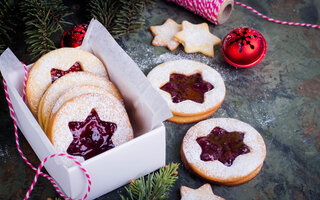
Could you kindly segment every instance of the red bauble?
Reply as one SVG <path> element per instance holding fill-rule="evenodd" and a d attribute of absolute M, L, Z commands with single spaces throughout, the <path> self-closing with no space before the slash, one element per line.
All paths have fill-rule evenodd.
<path fill-rule="evenodd" d="M 87 24 L 79 24 L 81 25 L 77 25 L 65 31 L 62 36 L 60 41 L 61 43 L 61 47 L 77 47 L 81 45 L 82 43 L 87 30 L 88 26 Z"/>
<path fill-rule="evenodd" d="M 267 49 L 267 45 L 265 39 L 261 33 L 251 28 L 247 27 L 240 27 L 233 30 L 225 36 L 222 42 L 221 49 L 222 47 L 222 54 L 225 60 L 231 65 L 240 68 L 246 68 L 251 67 L 259 63 L 264 57 L 266 53 Z"/>

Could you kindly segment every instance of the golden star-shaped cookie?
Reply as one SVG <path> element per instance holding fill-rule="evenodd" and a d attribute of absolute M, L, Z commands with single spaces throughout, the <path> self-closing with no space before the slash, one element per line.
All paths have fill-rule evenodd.
<path fill-rule="evenodd" d="M 200 52 L 208 56 L 209 56 L 213 57 L 214 53 L 214 46 L 220 43 L 221 39 L 210 33 L 209 28 L 207 23 L 204 23 L 196 25 L 192 24 L 187 21 L 183 21 L 182 24 L 182 31 L 181 31 L 176 34 L 175 34 L 174 38 L 183 44 L 185 52 L 188 53 Z"/>
<path fill-rule="evenodd" d="M 185 186 L 181 186 L 180 190 L 181 196 L 181 200 L 225 200 L 224 198 L 214 195 L 211 187 L 210 184 L 204 184 L 204 185 L 197 189 L 193 189 Z"/>
<path fill-rule="evenodd" d="M 168 18 L 163 25 L 157 26 L 151 26 L 150 29 L 153 35 L 155 36 L 152 42 L 152 45 L 157 46 L 167 46 L 171 51 L 175 49 L 179 46 L 180 43 L 174 38 L 174 35 L 180 31 L 181 31 L 181 25 L 176 23 L 175 21 L 169 18 Z"/>

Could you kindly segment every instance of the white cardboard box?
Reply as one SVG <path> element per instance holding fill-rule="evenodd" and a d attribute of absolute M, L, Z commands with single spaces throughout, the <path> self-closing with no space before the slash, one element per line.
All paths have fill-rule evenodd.
<path fill-rule="evenodd" d="M 87 199 L 93 199 L 111 191 L 126 184 L 132 179 L 136 179 L 157 169 L 165 164 L 166 151 L 165 132 L 165 128 L 161 122 L 172 116 L 166 103 L 157 93 L 152 87 L 144 75 L 128 55 L 123 51 L 104 27 L 97 20 L 91 20 L 82 48 L 93 53 L 102 60 L 107 67 L 110 78 L 120 91 L 125 101 L 127 110 L 135 133 L 136 138 L 128 142 L 83 162 L 82 163 L 83 167 L 87 170 L 91 178 L 92 184 L 91 191 Z M 24 70 L 23 66 L 9 48 L 0 57 L 0 69 L 3 76 L 7 83 L 11 101 L 14 108 L 19 127 L 27 140 L 40 160 L 52 154 L 56 153 L 51 143 L 22 99 L 23 87 Z M 50 160 L 45 164 L 45 168 L 55 180 L 66 195 L 73 199 L 82 198 L 87 189 L 87 180 L 78 166 L 68 168 L 64 166 L 59 158 L 55 158 Z"/>

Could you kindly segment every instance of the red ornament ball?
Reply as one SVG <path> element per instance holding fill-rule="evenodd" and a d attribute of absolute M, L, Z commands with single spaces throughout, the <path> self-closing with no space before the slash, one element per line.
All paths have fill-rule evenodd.
<path fill-rule="evenodd" d="M 82 43 L 87 30 L 88 26 L 87 24 L 79 24 L 81 25 L 77 25 L 65 31 L 62 36 L 60 41 L 61 45 L 61 47 L 77 47 L 81 45 Z"/>
<path fill-rule="evenodd" d="M 233 30 L 225 36 L 222 42 L 221 49 L 222 47 L 222 54 L 225 60 L 231 65 L 240 68 L 246 68 L 251 67 L 259 63 L 263 59 L 265 55 L 267 50 L 267 46 L 266 41 L 262 34 L 258 31 L 254 29 L 247 27 L 240 27 Z"/>

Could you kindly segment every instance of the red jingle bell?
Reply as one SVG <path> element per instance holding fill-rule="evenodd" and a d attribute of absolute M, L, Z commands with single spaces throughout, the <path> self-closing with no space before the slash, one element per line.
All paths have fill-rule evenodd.
<path fill-rule="evenodd" d="M 62 36 L 60 41 L 61 45 L 61 47 L 77 47 L 81 45 L 82 43 L 87 30 L 88 26 L 87 24 L 79 24 L 81 25 L 77 25 L 65 31 Z"/>
<path fill-rule="evenodd" d="M 263 59 L 265 55 L 267 50 L 267 46 L 266 41 L 262 34 L 258 31 L 248 27 L 240 27 L 233 30 L 225 36 L 222 42 L 221 49 L 222 47 L 222 54 L 225 60 L 231 65 L 240 68 L 246 68 L 251 67 L 259 63 Z"/>

